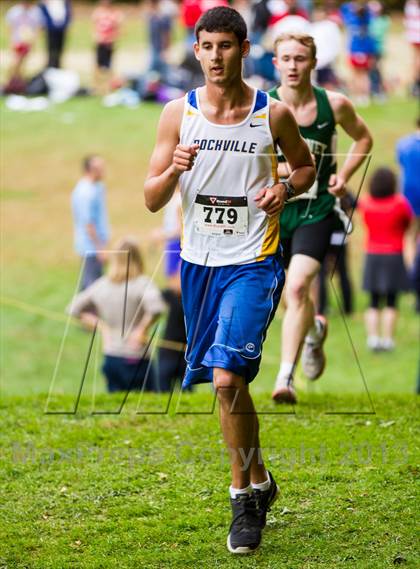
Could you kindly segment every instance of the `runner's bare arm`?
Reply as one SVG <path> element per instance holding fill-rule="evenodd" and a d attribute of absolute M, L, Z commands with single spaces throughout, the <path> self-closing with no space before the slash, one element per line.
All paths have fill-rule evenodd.
<path fill-rule="evenodd" d="M 292 113 L 284 103 L 278 102 L 276 105 L 272 105 L 271 114 L 272 119 L 271 126 L 274 140 L 278 143 L 291 171 L 288 181 L 294 186 L 297 195 L 306 191 L 311 187 L 315 180 L 316 174 L 315 165 L 307 144 L 301 135 L 296 121 Z"/>
<path fill-rule="evenodd" d="M 294 187 L 297 195 L 304 192 L 311 187 L 314 182 L 316 174 L 314 163 L 307 144 L 301 136 L 296 122 L 293 116 L 284 103 L 271 101 L 270 126 L 274 141 L 278 143 L 288 163 L 291 170 L 288 180 Z M 259 208 L 264 210 L 269 215 L 276 215 L 282 211 L 288 196 L 284 184 L 279 183 L 269 188 L 264 188 L 256 195 L 255 200 Z"/>
<path fill-rule="evenodd" d="M 373 140 L 370 132 L 364 120 L 357 114 L 351 101 L 346 97 L 340 93 L 327 91 L 328 97 L 333 110 L 336 121 L 343 129 L 354 141 L 340 170 L 336 175 L 330 177 L 329 192 L 338 197 L 342 197 L 345 192 L 345 185 L 361 165 L 365 159 L 369 154 L 373 144 Z"/>
<path fill-rule="evenodd" d="M 167 204 L 174 192 L 181 174 L 191 169 L 197 152 L 197 145 L 187 146 L 179 144 L 180 128 L 185 99 L 178 99 L 167 104 L 163 110 L 159 122 L 155 147 L 153 151 L 144 187 L 145 200 L 146 206 L 150 211 L 155 212 Z"/>

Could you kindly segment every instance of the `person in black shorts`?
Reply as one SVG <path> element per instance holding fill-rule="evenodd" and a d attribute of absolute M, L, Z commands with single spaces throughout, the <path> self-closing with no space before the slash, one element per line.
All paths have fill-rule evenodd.
<path fill-rule="evenodd" d="M 311 84 L 311 74 L 316 65 L 316 46 L 312 37 L 304 34 L 282 34 L 275 42 L 273 61 L 282 78 L 281 86 L 270 91 L 271 96 L 286 103 L 296 118 L 301 135 L 305 138 L 315 160 L 318 178 L 308 191 L 295 197 L 289 198 L 280 218 L 284 262 L 288 272 L 286 284 L 286 310 L 283 321 L 281 365 L 276 380 L 272 397 L 278 403 L 296 403 L 297 399 L 293 383 L 294 373 L 302 350 L 302 371 L 311 381 L 319 378 L 325 367 L 326 360 L 323 347 L 327 332 L 327 321 L 323 316 L 317 315 L 310 294 L 311 286 L 329 249 L 331 236 L 337 224 L 335 211 L 338 198 L 344 195 L 347 182 L 364 161 L 372 146 L 372 138 L 364 121 L 356 112 L 350 100 L 340 93 L 329 91 Z M 336 125 L 340 125 L 354 141 L 341 167 L 337 172 L 336 155 Z M 287 176 L 289 170 L 287 161 L 280 155 L 278 172 L 280 177 Z"/>
<path fill-rule="evenodd" d="M 185 354 L 186 338 L 184 318 L 184 313 L 182 305 L 180 277 L 178 273 L 178 286 L 170 286 L 162 291 L 162 296 L 169 308 L 166 325 L 161 341 L 161 346 L 158 353 L 158 364 L 159 386 L 160 391 L 167 392 L 171 391 L 174 387 L 175 382 L 181 382 L 185 374 L 186 368 Z M 188 390 L 192 390 L 191 386 Z"/>
<path fill-rule="evenodd" d="M 94 27 L 95 51 L 96 57 L 95 86 L 98 93 L 102 94 L 108 91 L 110 80 L 110 73 L 114 51 L 114 47 L 119 37 L 123 16 L 122 12 L 113 5 L 111 0 L 100 0 L 92 15 L 92 19 Z"/>

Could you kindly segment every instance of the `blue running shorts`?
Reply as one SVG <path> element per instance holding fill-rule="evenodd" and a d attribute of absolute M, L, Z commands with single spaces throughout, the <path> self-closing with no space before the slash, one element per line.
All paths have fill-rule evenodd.
<path fill-rule="evenodd" d="M 181 263 L 181 259 L 180 255 L 181 251 L 181 246 L 180 239 L 171 239 L 166 241 L 165 250 L 165 276 L 170 277 L 175 275 L 179 272 Z"/>
<path fill-rule="evenodd" d="M 182 295 L 187 335 L 187 348 L 186 355 L 187 367 L 183 382 L 183 389 L 195 383 L 213 382 L 213 367 L 227 369 L 244 378 L 249 383 L 256 377 L 260 364 L 264 339 L 279 302 L 285 279 L 285 273 L 280 255 L 268 256 L 265 260 L 243 265 L 233 265 L 218 267 L 208 267 L 182 261 L 181 268 Z"/>

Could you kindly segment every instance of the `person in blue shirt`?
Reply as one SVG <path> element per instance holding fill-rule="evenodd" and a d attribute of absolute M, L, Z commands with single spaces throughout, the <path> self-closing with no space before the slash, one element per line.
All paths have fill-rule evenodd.
<path fill-rule="evenodd" d="M 400 166 L 400 184 L 402 192 L 409 202 L 414 212 L 415 220 L 407 242 L 407 256 L 409 264 L 412 268 L 413 281 L 413 285 L 416 295 L 416 311 L 420 314 L 420 178 L 419 174 L 420 168 L 420 114 L 416 122 L 416 131 L 400 139 L 397 143 L 396 149 L 397 159 Z"/>
<path fill-rule="evenodd" d="M 356 105 L 363 106 L 369 104 L 370 87 L 369 72 L 373 64 L 375 52 L 375 42 L 370 32 L 370 28 L 372 16 L 365 0 L 358 0 L 345 3 L 341 8 L 341 13 L 346 30 L 348 34 L 348 41 L 349 61 L 352 71 L 352 79 L 351 83 Z"/>
<path fill-rule="evenodd" d="M 105 167 L 105 163 L 102 157 L 94 155 L 85 158 L 83 162 L 84 175 L 74 188 L 71 199 L 74 224 L 74 243 L 77 254 L 81 257 L 83 264 L 83 272 L 80 283 L 80 290 L 83 290 L 102 275 L 103 264 L 106 258 L 105 251 L 110 235 L 103 180 Z"/>
<path fill-rule="evenodd" d="M 396 151 L 397 153 L 397 159 L 401 169 L 401 184 L 402 192 L 408 200 L 416 216 L 418 223 L 420 220 L 420 178 L 419 174 L 420 168 L 420 114 L 416 122 L 417 128 L 415 132 L 400 139 L 397 143 Z"/>
<path fill-rule="evenodd" d="M 166 52 L 170 45 L 172 28 L 173 24 L 172 19 L 172 15 L 163 8 L 160 0 L 151 0 L 151 7 L 148 24 L 150 49 L 151 51 L 151 59 L 149 71 L 158 72 L 164 79 L 168 71 L 168 65 L 166 61 Z"/>

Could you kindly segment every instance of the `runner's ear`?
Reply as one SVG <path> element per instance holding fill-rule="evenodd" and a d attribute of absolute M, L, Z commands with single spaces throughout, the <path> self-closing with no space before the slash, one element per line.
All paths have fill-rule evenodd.
<path fill-rule="evenodd" d="M 243 58 L 245 58 L 249 55 L 250 49 L 250 41 L 247 39 L 245 39 L 242 44 L 241 47 L 241 54 Z"/>

